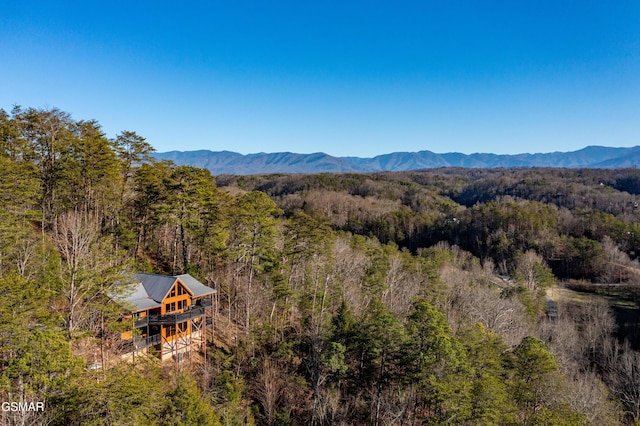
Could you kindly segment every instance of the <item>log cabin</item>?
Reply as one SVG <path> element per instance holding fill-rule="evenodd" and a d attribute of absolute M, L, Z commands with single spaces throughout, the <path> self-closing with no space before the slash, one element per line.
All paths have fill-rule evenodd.
<path fill-rule="evenodd" d="M 138 274 L 133 277 L 132 292 L 117 301 L 129 308 L 122 320 L 131 324 L 127 331 L 122 332 L 119 347 L 119 353 L 151 353 L 164 360 L 173 358 L 179 360 L 200 346 L 204 347 L 206 340 L 206 328 L 213 328 L 213 313 L 215 290 L 203 284 L 188 274 L 169 276 L 150 274 Z"/>

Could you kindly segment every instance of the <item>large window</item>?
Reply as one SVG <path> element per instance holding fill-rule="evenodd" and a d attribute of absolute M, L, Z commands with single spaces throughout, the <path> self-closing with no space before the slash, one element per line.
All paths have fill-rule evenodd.
<path fill-rule="evenodd" d="M 166 327 L 165 332 L 166 337 L 172 337 L 176 335 L 176 326 L 174 325 L 170 325 Z"/>
<path fill-rule="evenodd" d="M 167 313 L 172 312 L 174 312 L 176 309 L 176 302 L 172 302 L 165 305 L 165 310 Z"/>

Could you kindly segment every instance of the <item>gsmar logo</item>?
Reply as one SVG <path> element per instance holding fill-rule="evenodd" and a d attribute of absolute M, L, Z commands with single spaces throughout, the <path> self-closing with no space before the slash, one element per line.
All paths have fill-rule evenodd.
<path fill-rule="evenodd" d="M 1 407 L 3 411 L 21 412 L 25 412 L 44 411 L 45 407 L 45 402 L 41 401 L 35 402 L 2 402 Z"/>

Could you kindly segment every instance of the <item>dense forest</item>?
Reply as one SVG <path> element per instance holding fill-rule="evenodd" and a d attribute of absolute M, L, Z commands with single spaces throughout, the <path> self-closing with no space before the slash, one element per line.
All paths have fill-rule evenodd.
<path fill-rule="evenodd" d="M 613 308 L 619 302 L 636 311 L 640 276 L 640 172 L 636 170 L 496 169 L 442 169 L 400 173 L 233 176 L 213 176 L 206 170 L 153 160 L 151 144 L 131 130 L 108 139 L 96 120 L 78 121 L 59 109 L 14 108 L 10 113 L 0 109 L 0 343 L 0 401 L 46 401 L 45 412 L 1 412 L 3 424 L 100 425 L 412 425 L 423 424 L 480 425 L 608 425 L 640 423 L 640 355 L 634 323 L 625 323 Z M 206 351 L 181 362 L 141 357 L 130 363 L 109 355 L 123 330 L 122 307 L 112 301 L 114 293 L 125 292 L 134 272 L 189 273 L 218 291 L 218 312 Z M 594 293 L 592 298 L 549 298 L 554 288 Z"/>

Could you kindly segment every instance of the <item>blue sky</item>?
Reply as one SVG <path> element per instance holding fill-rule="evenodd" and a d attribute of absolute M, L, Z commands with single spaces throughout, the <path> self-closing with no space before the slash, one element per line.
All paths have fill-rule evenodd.
<path fill-rule="evenodd" d="M 397 1 L 393 2 L 335 1 L 248 1 L 208 2 L 118 1 L 102 2 L 6 0 L 0 7 L 0 107 L 9 111 L 14 104 L 35 108 L 57 107 L 72 114 L 75 119 L 98 119 L 109 138 L 124 130 L 135 130 L 159 151 L 209 149 L 246 153 L 287 151 L 305 153 L 320 151 L 339 156 L 372 156 L 394 151 L 475 152 L 507 153 L 569 151 L 589 145 L 640 146 L 640 1 Z"/>

